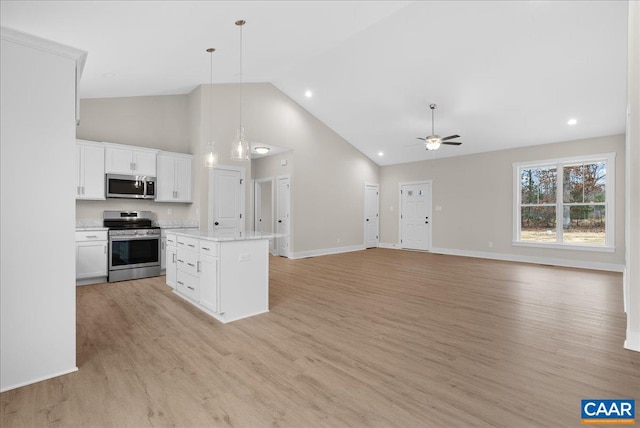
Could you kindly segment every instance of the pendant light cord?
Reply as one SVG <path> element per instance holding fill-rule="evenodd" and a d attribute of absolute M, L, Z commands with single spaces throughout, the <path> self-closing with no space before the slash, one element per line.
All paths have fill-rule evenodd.
<path fill-rule="evenodd" d="M 243 84 L 243 28 L 244 22 L 243 20 L 241 25 L 240 23 L 240 74 L 239 78 L 240 82 L 240 90 L 239 88 L 240 96 L 239 116 L 240 120 L 240 128 L 242 128 L 242 114 L 243 92 L 242 88 Z"/>
<path fill-rule="evenodd" d="M 213 140 L 213 49 L 210 53 L 210 109 L 210 127 L 210 142 L 214 141 Z"/>

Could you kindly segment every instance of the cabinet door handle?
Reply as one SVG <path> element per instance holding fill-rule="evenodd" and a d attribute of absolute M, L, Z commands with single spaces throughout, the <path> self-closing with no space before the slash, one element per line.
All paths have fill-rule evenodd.
<path fill-rule="evenodd" d="M 165 242 L 162 242 L 161 245 L 161 249 L 164 250 L 165 248 Z"/>
<path fill-rule="evenodd" d="M 175 263 L 176 261 L 176 255 L 174 252 L 172 255 L 172 263 Z"/>
<path fill-rule="evenodd" d="M 179 259 L 177 261 L 181 263 L 184 263 L 184 261 Z"/>
<path fill-rule="evenodd" d="M 189 247 L 195 248 L 195 245 L 191 244 L 188 244 Z"/>
<path fill-rule="evenodd" d="M 195 267 L 195 265 L 191 263 L 187 263 L 188 266 Z"/>
<path fill-rule="evenodd" d="M 201 271 L 200 267 L 200 263 L 202 262 L 198 261 L 197 264 L 197 272 L 200 272 Z"/>
<path fill-rule="evenodd" d="M 210 248 L 206 247 L 202 247 L 203 250 L 210 251 Z"/>
<path fill-rule="evenodd" d="M 105 244 L 104 249 L 104 254 L 107 254 L 107 247 Z"/>
<path fill-rule="evenodd" d="M 188 286 L 187 287 L 187 288 L 193 291 L 195 290 L 194 287 Z"/>
<path fill-rule="evenodd" d="M 184 285 L 184 283 L 180 281 L 177 281 L 178 284 L 183 285 Z"/>
<path fill-rule="evenodd" d="M 80 187 L 82 186 L 77 186 L 77 194 L 80 195 L 81 195 Z"/>
<path fill-rule="evenodd" d="M 87 235 L 86 238 L 97 238 L 97 235 Z"/>

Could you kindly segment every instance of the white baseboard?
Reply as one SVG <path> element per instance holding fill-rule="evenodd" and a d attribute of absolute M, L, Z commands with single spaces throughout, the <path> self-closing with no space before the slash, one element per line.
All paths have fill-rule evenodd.
<path fill-rule="evenodd" d="M 315 250 L 306 251 L 298 252 L 294 252 L 290 258 L 293 259 L 298 259 L 328 255 L 335 254 L 357 251 L 364 250 L 366 249 L 364 245 L 355 245 L 353 246 L 348 246 Z"/>
<path fill-rule="evenodd" d="M 74 367 L 74 368 L 46 376 L 38 378 L 32 379 L 32 380 L 13 385 L 0 389 L 0 393 L 15 389 L 36 383 L 72 373 L 78 371 L 78 367 Z"/>
<path fill-rule="evenodd" d="M 395 249 L 402 249 L 400 245 L 399 244 L 391 243 L 379 243 L 378 246 L 378 248 Z"/>
<path fill-rule="evenodd" d="M 549 265 L 564 267 L 587 269 L 608 271 L 619 272 L 623 272 L 625 266 L 621 264 L 594 262 L 556 258 L 538 257 L 499 253 L 438 248 L 432 248 L 431 253 L 470 257 L 508 261 Z"/>
<path fill-rule="evenodd" d="M 640 352 L 640 332 L 636 331 L 631 331 L 627 328 L 626 335 L 626 339 L 624 343 L 624 348 L 633 351 Z"/>
<path fill-rule="evenodd" d="M 521 262 L 526 263 L 550 265 L 564 267 L 587 269 L 620 272 L 624 272 L 625 265 L 620 264 L 593 262 L 555 258 L 537 257 L 500 253 L 462 250 L 456 249 L 433 248 L 429 251 L 436 254 L 450 255 L 508 261 Z M 379 248 L 396 249 L 401 249 L 400 244 L 380 243 Z"/>

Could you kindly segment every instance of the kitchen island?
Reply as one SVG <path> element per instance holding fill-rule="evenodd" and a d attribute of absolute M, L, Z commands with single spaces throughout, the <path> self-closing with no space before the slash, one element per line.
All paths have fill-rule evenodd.
<path fill-rule="evenodd" d="M 248 232 L 235 236 L 221 235 L 213 231 L 188 230 L 177 232 L 166 232 L 166 283 L 173 288 L 176 294 L 204 312 L 225 323 L 267 312 L 269 311 L 269 240 L 280 237 L 280 234 Z"/>

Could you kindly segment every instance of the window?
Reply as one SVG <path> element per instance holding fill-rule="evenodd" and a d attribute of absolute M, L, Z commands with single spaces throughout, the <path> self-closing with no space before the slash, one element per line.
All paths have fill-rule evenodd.
<path fill-rule="evenodd" d="M 615 153 L 580 158 L 558 159 L 527 163 L 514 163 L 514 187 L 516 191 L 514 217 L 514 245 L 522 245 L 608 251 L 614 251 L 614 204 Z"/>

